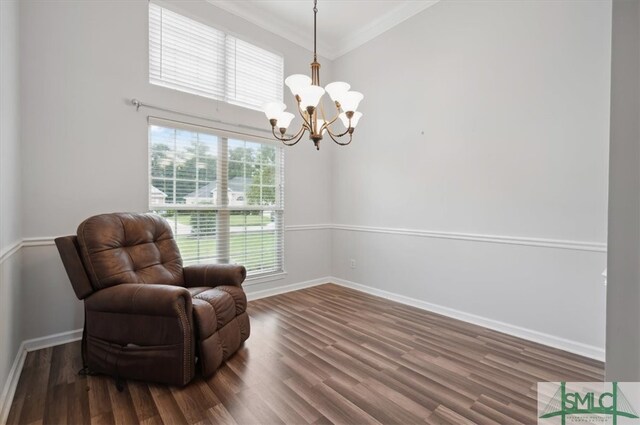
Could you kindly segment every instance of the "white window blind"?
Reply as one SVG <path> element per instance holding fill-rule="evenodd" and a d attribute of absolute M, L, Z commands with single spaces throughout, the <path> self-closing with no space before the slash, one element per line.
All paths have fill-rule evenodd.
<path fill-rule="evenodd" d="M 252 276 L 283 271 L 283 215 L 284 211 L 283 192 L 283 148 L 279 146 L 239 137 L 235 135 L 203 127 L 186 125 L 150 118 L 149 129 L 149 209 L 163 216 L 170 224 L 185 264 L 204 263 L 235 263 L 244 265 Z"/>
<path fill-rule="evenodd" d="M 276 100 L 283 101 L 283 57 L 236 38 L 214 28 L 161 7 L 153 3 L 149 3 L 149 77 L 150 83 L 223 101 L 252 109 L 261 109 L 264 104 Z"/>

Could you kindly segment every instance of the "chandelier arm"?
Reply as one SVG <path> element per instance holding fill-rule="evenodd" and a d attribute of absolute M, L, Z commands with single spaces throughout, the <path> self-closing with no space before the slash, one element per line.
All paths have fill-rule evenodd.
<path fill-rule="evenodd" d="M 326 129 L 327 131 L 330 135 L 331 136 L 339 138 L 344 136 L 349 133 L 349 129 L 346 130 L 342 133 L 338 134 L 334 134 L 331 130 L 329 126 L 327 126 Z M 336 120 L 334 118 L 334 120 L 332 122 Z"/>
<path fill-rule="evenodd" d="M 333 119 L 329 121 L 325 121 L 324 127 L 328 130 L 331 125 L 335 122 L 336 122 L 339 117 L 339 114 L 333 118 Z M 323 119 L 324 117 L 324 111 L 323 113 Z M 346 132 L 342 134 L 346 134 Z"/>
<path fill-rule="evenodd" d="M 321 112 L 322 118 L 324 122 L 322 127 L 319 132 L 321 134 L 322 131 L 326 129 L 329 133 L 330 131 L 330 125 L 331 125 L 339 118 L 339 114 L 335 116 L 332 120 L 328 121 L 326 119 L 325 113 L 323 104 L 322 106 L 321 104 Z M 345 131 L 345 133 L 343 135 L 347 133 Z"/>
<path fill-rule="evenodd" d="M 284 145 L 289 146 L 293 146 L 299 142 L 302 138 L 304 135 L 306 129 L 307 128 L 303 126 L 298 137 L 297 138 L 293 143 L 287 143 L 287 141 L 283 140 L 281 140 Z M 288 139 L 291 140 L 293 139 Z"/>
<path fill-rule="evenodd" d="M 305 117 L 305 113 L 302 109 L 300 105 L 300 101 L 297 101 L 298 110 L 301 117 L 305 125 L 306 124 L 311 130 L 312 126 L 311 124 Z M 310 115 L 309 120 L 311 120 L 311 116 Z"/>
<path fill-rule="evenodd" d="M 349 145 L 352 141 L 352 132 L 347 131 L 347 132 L 342 134 L 343 135 L 334 135 L 329 131 L 327 131 L 327 132 L 332 140 L 337 144 L 343 146 Z M 341 137 L 347 134 L 348 133 L 349 133 L 349 138 L 348 142 L 344 143 L 341 142 L 336 139 L 336 137 Z"/>
<path fill-rule="evenodd" d="M 274 137 L 280 141 L 285 142 L 287 142 L 293 140 L 299 136 L 301 136 L 304 132 L 306 128 L 304 124 L 299 131 L 293 136 L 289 138 L 283 137 L 278 136 L 275 131 L 275 127 L 272 127 L 272 133 Z"/>

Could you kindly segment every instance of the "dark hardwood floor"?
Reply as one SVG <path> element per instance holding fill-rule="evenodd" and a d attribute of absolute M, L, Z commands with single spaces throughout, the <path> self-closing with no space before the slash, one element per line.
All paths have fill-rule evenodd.
<path fill-rule="evenodd" d="M 183 389 L 129 381 L 121 394 L 110 377 L 78 377 L 77 372 L 81 367 L 79 342 L 28 353 L 9 416 L 8 424 L 63 424 L 106 423 L 129 424 L 232 423 L 245 424 L 370 423 L 399 424 L 536 423 L 536 382 L 541 381 L 595 381 L 603 379 L 603 364 L 599 362 L 331 284 L 249 302 L 252 335 L 243 348 L 212 377 L 206 380 L 198 377 Z"/>

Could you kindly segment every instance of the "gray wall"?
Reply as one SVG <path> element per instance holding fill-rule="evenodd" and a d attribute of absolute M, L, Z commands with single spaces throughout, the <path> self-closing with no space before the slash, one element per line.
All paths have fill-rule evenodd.
<path fill-rule="evenodd" d="M 609 193 L 609 224 L 607 305 L 606 376 L 608 380 L 625 381 L 640 381 L 640 182 L 640 6 L 638 0 L 614 0 L 613 5 L 611 133 Z"/>
<path fill-rule="evenodd" d="M 12 364 L 16 356 L 19 345 L 23 338 L 18 327 L 20 311 L 17 301 L 20 297 L 20 252 L 14 249 L 21 239 L 21 213 L 20 146 L 19 131 L 20 119 L 19 115 L 18 20 L 18 1 L 0 1 L 0 402 L 3 397 L 4 384 Z M 0 411 L 0 421 L 3 416 Z"/>
<path fill-rule="evenodd" d="M 602 354 L 605 337 L 605 290 L 601 274 L 606 264 L 608 147 L 609 129 L 611 1 L 442 1 L 334 62 L 334 74 L 366 94 L 353 148 L 334 152 L 333 219 L 342 228 L 333 234 L 333 271 L 338 277 L 419 300 L 541 333 L 553 339 Z M 349 259 L 355 259 L 358 267 L 351 269 Z"/>

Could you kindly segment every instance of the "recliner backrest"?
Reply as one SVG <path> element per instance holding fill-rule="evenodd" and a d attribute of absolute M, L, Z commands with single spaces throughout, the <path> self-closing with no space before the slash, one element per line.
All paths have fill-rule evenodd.
<path fill-rule="evenodd" d="M 75 235 L 56 237 L 55 242 L 63 264 L 71 283 L 75 293 L 78 299 L 84 299 L 93 293 L 94 289 L 87 274 L 84 265 L 80 256 L 80 249 Z"/>
<path fill-rule="evenodd" d="M 170 226 L 163 218 L 153 214 L 112 213 L 92 216 L 79 225 L 77 232 L 78 243 L 83 263 L 92 285 L 96 290 L 120 284 L 135 283 L 163 284 L 184 286 L 182 260 Z"/>

